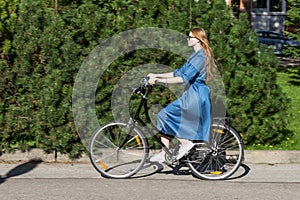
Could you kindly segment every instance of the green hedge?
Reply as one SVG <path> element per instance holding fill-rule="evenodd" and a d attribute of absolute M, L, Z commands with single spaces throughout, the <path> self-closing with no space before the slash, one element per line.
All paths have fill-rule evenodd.
<path fill-rule="evenodd" d="M 188 33 L 190 22 L 195 27 L 201 26 L 207 30 L 226 89 L 228 104 L 228 115 L 232 118 L 231 122 L 243 135 L 246 145 L 259 144 L 278 144 L 291 134 L 286 128 L 288 117 L 286 111 L 288 100 L 276 83 L 275 69 L 278 63 L 274 55 L 265 49 L 258 49 L 257 38 L 250 28 L 247 18 L 243 13 L 238 19 L 233 17 L 230 8 L 226 6 L 223 0 L 193 2 L 192 11 L 192 21 L 190 21 L 189 3 L 185 1 L 178 0 L 128 1 L 124 0 L 88 1 L 71 0 L 55 5 L 54 1 L 0 0 L 1 25 L 0 30 L 1 43 L 0 106 L 0 151 L 10 151 L 16 149 L 27 150 L 38 147 L 43 149 L 47 152 L 59 152 L 69 154 L 72 159 L 79 156 L 86 150 L 76 131 L 72 115 L 72 91 L 76 75 L 81 64 L 90 51 L 96 47 L 101 41 L 120 32 L 141 27 L 158 27 L 175 30 L 184 33 Z M 161 63 L 176 68 L 183 64 L 183 59 L 169 53 L 155 50 L 138 50 L 127 54 L 115 61 L 100 80 L 96 98 L 96 108 L 101 123 L 111 119 L 110 106 L 110 99 L 113 86 L 122 74 L 138 65 L 150 63 Z M 169 96 L 164 100 L 155 100 L 167 104 L 173 99 Z"/>

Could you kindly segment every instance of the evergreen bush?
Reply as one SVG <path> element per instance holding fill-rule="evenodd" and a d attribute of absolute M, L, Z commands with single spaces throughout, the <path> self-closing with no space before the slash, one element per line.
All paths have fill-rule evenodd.
<path fill-rule="evenodd" d="M 158 27 L 175 30 L 182 33 L 188 33 L 190 23 L 195 27 L 202 27 L 206 29 L 224 82 L 227 94 L 228 114 L 232 118 L 232 123 L 243 135 L 246 145 L 259 144 L 278 144 L 291 134 L 286 130 L 287 118 L 286 107 L 289 102 L 276 83 L 275 67 L 278 63 L 274 55 L 266 49 L 258 49 L 257 37 L 252 31 L 245 15 L 235 18 L 230 9 L 223 0 L 193 2 L 191 13 L 188 2 L 178 0 L 128 1 L 120 0 L 82 1 L 72 0 L 54 3 L 54 1 L 0 0 L 1 16 L 9 9 L 13 10 L 12 14 L 1 18 L 0 34 L 1 40 L 0 111 L 0 152 L 17 149 L 26 150 L 37 147 L 43 149 L 47 152 L 59 152 L 69 154 L 72 159 L 79 156 L 86 150 L 76 131 L 72 115 L 72 91 L 75 78 L 79 68 L 87 55 L 103 40 L 118 33 L 140 27 Z M 111 120 L 110 100 L 113 87 L 122 75 L 136 66 L 149 63 L 158 63 L 177 68 L 181 66 L 185 60 L 173 54 L 159 50 L 141 49 L 124 55 L 113 62 L 99 81 L 96 96 L 96 109 L 100 123 Z M 172 95 L 162 95 L 169 91 L 157 88 L 152 102 L 166 105 L 175 99 Z"/>
<path fill-rule="evenodd" d="M 289 4 L 287 11 L 287 18 L 285 22 L 285 24 L 288 28 L 289 30 L 290 31 L 285 33 L 287 33 L 289 37 L 293 38 L 298 41 L 300 41 L 300 30 L 299 32 L 300 26 L 300 14 L 299 16 L 300 10 L 300 1 L 298 0 L 287 0 L 288 6 Z M 284 52 L 285 55 L 295 58 L 300 58 L 300 48 L 298 47 L 288 47 Z"/>

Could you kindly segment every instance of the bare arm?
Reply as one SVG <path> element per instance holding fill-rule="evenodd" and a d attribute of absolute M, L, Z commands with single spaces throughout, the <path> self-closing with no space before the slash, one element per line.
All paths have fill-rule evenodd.
<path fill-rule="evenodd" d="M 154 84 L 157 82 L 164 83 L 164 84 L 168 84 L 183 83 L 184 82 L 182 78 L 183 77 L 177 76 L 179 77 L 174 77 L 173 74 L 173 72 L 168 72 L 170 73 L 155 74 L 151 73 L 147 75 L 150 79 L 149 78 L 149 83 L 153 85 Z"/>
<path fill-rule="evenodd" d="M 167 73 L 163 73 L 159 74 L 149 73 L 147 76 L 151 78 L 173 78 L 174 76 L 173 77 L 173 72 L 169 72 Z"/>

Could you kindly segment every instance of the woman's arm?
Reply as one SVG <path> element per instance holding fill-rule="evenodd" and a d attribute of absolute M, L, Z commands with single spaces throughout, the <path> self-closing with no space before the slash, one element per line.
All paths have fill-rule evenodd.
<path fill-rule="evenodd" d="M 183 83 L 184 82 L 182 78 L 183 77 L 177 76 L 179 77 L 174 77 L 174 76 L 173 72 L 168 72 L 170 73 L 155 74 L 151 73 L 147 75 L 150 79 L 149 78 L 149 83 L 152 85 L 156 83 L 156 82 L 165 83 L 163 84 L 168 84 Z"/>
<path fill-rule="evenodd" d="M 168 72 L 170 73 L 163 73 L 159 74 L 149 73 L 147 76 L 151 78 L 173 78 L 174 77 L 173 72 Z"/>

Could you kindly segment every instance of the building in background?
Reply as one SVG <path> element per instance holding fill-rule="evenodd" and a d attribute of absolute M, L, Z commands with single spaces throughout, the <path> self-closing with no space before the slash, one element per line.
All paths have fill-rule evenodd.
<path fill-rule="evenodd" d="M 247 12 L 251 23 L 252 28 L 254 31 L 258 31 L 262 30 L 267 31 L 273 31 L 281 33 L 285 30 L 285 27 L 284 22 L 286 18 L 286 11 L 287 5 L 286 0 L 226 0 L 227 4 L 232 6 L 237 5 L 239 12 Z"/>

